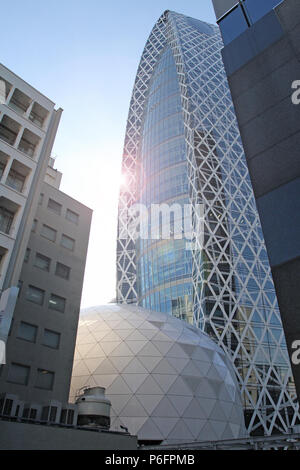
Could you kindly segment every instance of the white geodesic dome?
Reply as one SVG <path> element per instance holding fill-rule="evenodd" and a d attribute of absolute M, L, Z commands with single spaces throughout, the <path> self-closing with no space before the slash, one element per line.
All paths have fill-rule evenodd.
<path fill-rule="evenodd" d="M 165 443 L 175 443 L 205 440 L 231 439 L 245 436 L 244 419 L 239 389 L 230 361 L 222 350 L 205 334 L 198 329 L 169 315 L 153 312 L 133 305 L 119 304 L 111 304 L 82 310 L 80 317 L 71 387 L 71 401 L 82 386 L 100 386 L 106 388 L 106 395 L 111 401 L 111 429 L 119 431 L 121 425 L 128 428 L 129 432 L 138 436 L 139 441 L 161 441 Z"/>

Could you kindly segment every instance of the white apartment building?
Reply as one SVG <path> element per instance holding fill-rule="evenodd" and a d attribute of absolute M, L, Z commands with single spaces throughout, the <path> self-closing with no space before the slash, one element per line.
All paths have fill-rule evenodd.
<path fill-rule="evenodd" d="M 35 214 L 41 187 L 45 177 L 49 159 L 62 112 L 61 108 L 55 111 L 55 104 L 50 100 L 0 63 L 0 294 L 13 286 L 17 286 L 22 265 Z M 3 295 L 0 307 L 0 314 L 5 315 L 6 299 L 3 304 Z"/>

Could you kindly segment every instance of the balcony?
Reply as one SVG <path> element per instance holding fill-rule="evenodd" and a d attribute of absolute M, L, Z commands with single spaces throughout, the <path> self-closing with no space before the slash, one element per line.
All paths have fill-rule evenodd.
<path fill-rule="evenodd" d="M 25 186 L 25 182 L 31 170 L 27 167 L 16 160 L 14 160 L 12 165 L 8 176 L 6 181 L 6 185 L 17 191 L 21 193 L 24 192 Z"/>
<path fill-rule="evenodd" d="M 6 253 L 7 253 L 7 249 L 1 246 L 0 247 L 0 271 L 1 269 L 2 262 L 4 258 Z M 0 273 L 1 275 L 1 271 Z"/>
<path fill-rule="evenodd" d="M 6 167 L 7 162 L 9 158 L 9 156 L 4 153 L 5 152 L 0 151 L 0 179 L 2 178 L 4 171 Z"/>
<path fill-rule="evenodd" d="M 21 138 L 18 149 L 27 155 L 32 158 L 34 158 L 38 145 L 40 141 L 40 138 L 27 129 L 25 129 Z"/>
<path fill-rule="evenodd" d="M 0 139 L 1 139 L 7 143 L 12 146 L 14 145 L 20 129 L 20 125 L 15 121 L 6 115 L 4 115 L 2 120 L 0 124 Z"/>
<path fill-rule="evenodd" d="M 37 103 L 34 103 L 32 110 L 29 116 L 29 120 L 33 123 L 41 128 L 43 128 L 45 121 L 49 113 L 48 112 L 48 111 Z"/>
<path fill-rule="evenodd" d="M 10 91 L 12 87 L 13 86 L 1 77 L 0 78 L 0 104 L 4 104 L 5 103 Z"/>
<path fill-rule="evenodd" d="M 13 109 L 13 110 L 22 115 L 24 115 L 28 109 L 31 103 L 31 98 L 26 95 L 16 88 L 11 99 L 9 103 L 9 107 Z"/>
<path fill-rule="evenodd" d="M 10 235 L 12 230 L 13 222 L 16 214 L 19 208 L 19 206 L 13 202 L 9 200 L 4 197 L 0 197 L 0 232 Z"/>

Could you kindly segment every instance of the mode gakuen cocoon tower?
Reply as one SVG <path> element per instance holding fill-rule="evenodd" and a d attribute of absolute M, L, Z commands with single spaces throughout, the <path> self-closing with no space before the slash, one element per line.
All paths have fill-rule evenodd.
<path fill-rule="evenodd" d="M 246 425 L 249 432 L 255 434 L 267 434 L 285 432 L 300 422 L 294 384 L 266 250 L 246 162 L 220 51 L 223 44 L 217 27 L 167 10 L 156 23 L 145 46 L 135 81 L 128 118 L 122 167 L 125 182 L 120 189 L 117 252 L 117 302 L 122 303 L 135 303 L 148 309 L 170 314 L 194 324 L 212 336 L 227 351 L 233 362 L 242 393 Z M 184 215 L 171 212 L 170 237 L 137 236 L 132 229 L 139 215 L 130 209 L 136 205 L 150 211 L 154 204 L 179 205 Z M 190 218 L 193 236 L 187 239 L 176 217 Z M 148 225 L 151 230 L 157 222 L 149 219 Z M 186 206 L 191 206 L 190 216 L 183 211 Z M 160 217 L 159 222 L 162 231 L 165 218 Z M 201 205 L 201 214 L 196 208 Z"/>

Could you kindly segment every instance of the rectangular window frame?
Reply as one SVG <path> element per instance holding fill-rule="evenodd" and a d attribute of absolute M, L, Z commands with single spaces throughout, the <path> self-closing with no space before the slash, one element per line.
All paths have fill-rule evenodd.
<path fill-rule="evenodd" d="M 45 290 L 44 290 L 32 285 L 28 285 L 25 296 L 26 300 L 37 305 L 41 306 L 44 304 L 45 298 Z M 30 290 L 37 291 L 35 292 L 40 292 L 42 295 L 42 300 L 41 302 L 37 302 L 28 297 L 29 292 Z"/>
<path fill-rule="evenodd" d="M 34 264 L 34 267 L 36 267 L 41 270 L 46 272 L 50 272 L 51 263 L 51 259 L 48 257 L 38 252 L 36 252 Z M 38 259 L 42 261 L 43 260 L 47 262 L 48 262 L 47 266 L 48 267 L 44 268 L 40 265 L 37 264 L 37 261 Z"/>
<path fill-rule="evenodd" d="M 38 331 L 38 327 L 35 325 L 31 324 L 27 322 L 21 321 L 19 325 L 17 334 L 16 338 L 21 340 L 24 341 L 31 343 L 36 344 L 36 342 Z M 32 327 L 35 329 L 34 339 L 32 340 L 26 338 L 20 335 L 20 328 L 22 324 L 27 326 Z"/>
<path fill-rule="evenodd" d="M 51 311 L 52 310 L 62 313 L 65 313 L 67 299 L 56 294 L 52 293 L 51 292 L 48 302 L 48 307 Z M 57 301 L 63 300 L 63 308 L 57 308 L 56 306 L 55 299 L 59 300 Z"/>

